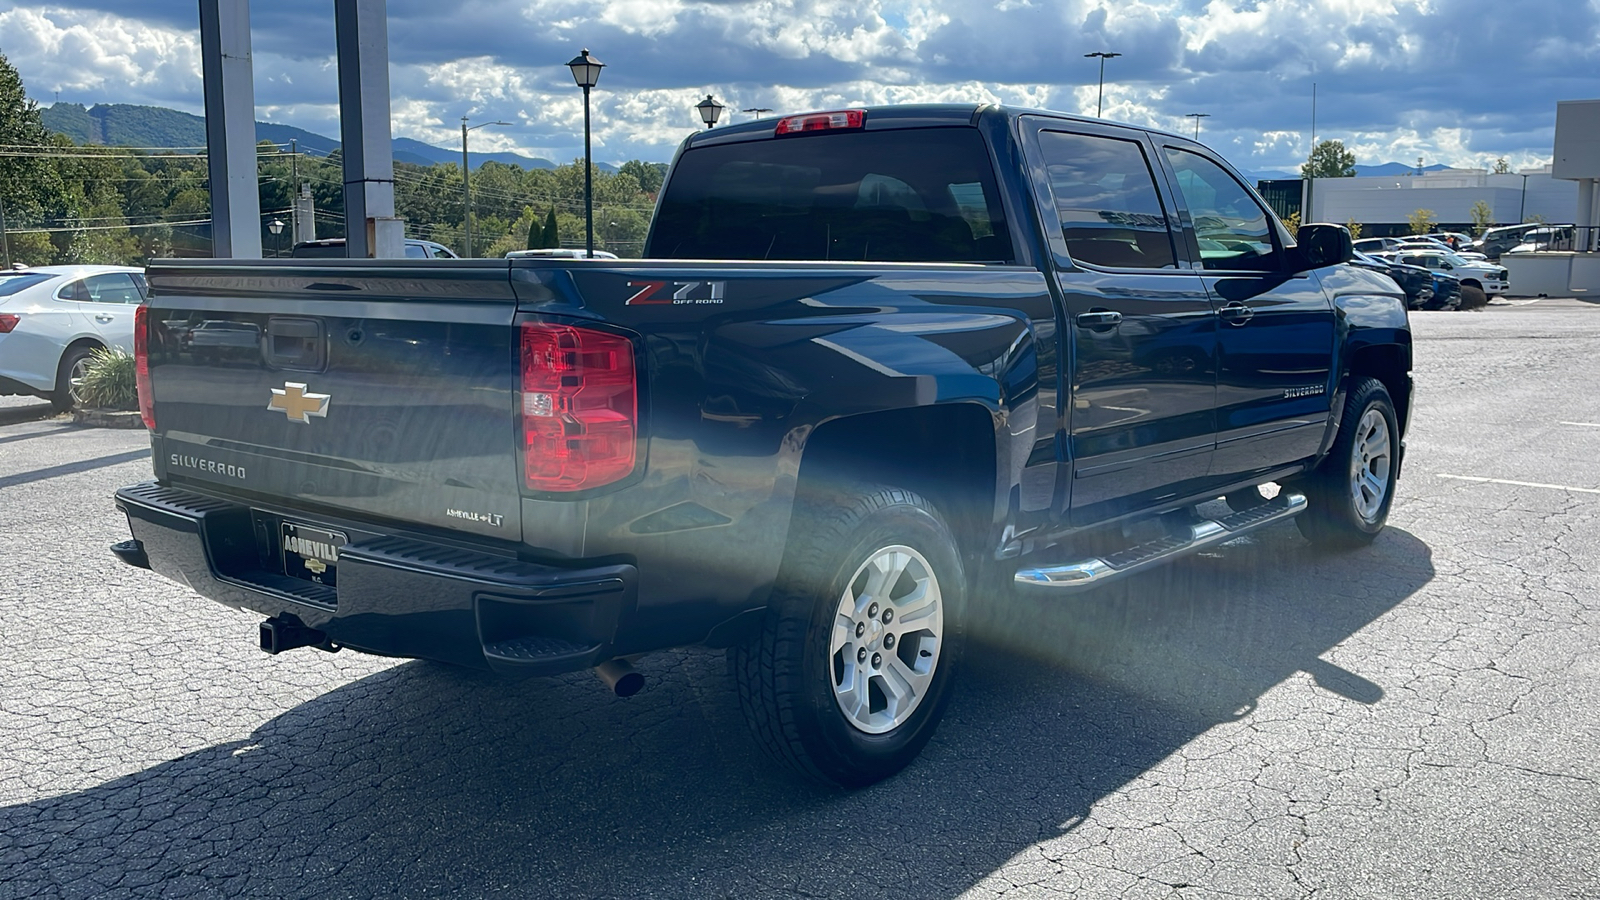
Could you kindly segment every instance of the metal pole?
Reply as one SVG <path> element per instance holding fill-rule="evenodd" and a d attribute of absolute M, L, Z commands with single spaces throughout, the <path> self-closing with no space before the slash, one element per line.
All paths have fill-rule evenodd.
<path fill-rule="evenodd" d="M 1105 56 L 1101 55 L 1099 58 L 1099 76 L 1097 98 L 1097 118 L 1102 117 L 1103 101 L 1103 91 Z"/>
<path fill-rule="evenodd" d="M 1311 168 L 1311 163 L 1316 147 L 1316 121 L 1317 85 L 1313 82 L 1313 90 L 1311 114 L 1311 147 L 1306 166 L 1308 170 L 1305 174 L 1306 190 L 1305 196 L 1306 200 L 1301 220 L 1302 224 L 1307 222 L 1312 212 L 1312 200 L 1314 189 L 1314 172 Z"/>
<path fill-rule="evenodd" d="M 1528 175 L 1524 174 L 1522 176 L 1523 181 L 1521 197 L 1521 204 L 1519 210 L 1519 224 L 1525 221 L 1526 198 L 1527 188 L 1527 183 Z"/>
<path fill-rule="evenodd" d="M 293 214 L 297 211 L 294 209 L 299 193 L 297 139 L 291 137 L 291 155 L 292 175 L 290 192 L 291 206 L 291 244 L 299 243 L 298 216 Z"/>
<path fill-rule="evenodd" d="M 6 228 L 5 209 L 3 197 L 0 197 L 0 255 L 3 255 L 4 263 L 5 268 L 9 269 L 12 263 L 9 253 L 9 248 L 8 237 L 6 233 Z"/>
<path fill-rule="evenodd" d="M 467 125 L 468 117 L 462 116 L 462 165 L 464 200 L 464 247 L 463 256 L 470 259 L 473 255 L 472 244 L 470 181 L 470 169 L 468 153 L 468 129 Z"/>
<path fill-rule="evenodd" d="M 592 201 L 592 167 L 590 111 L 590 87 L 584 87 L 585 139 L 585 204 L 586 226 L 586 244 L 588 258 L 593 258 L 594 247 Z"/>

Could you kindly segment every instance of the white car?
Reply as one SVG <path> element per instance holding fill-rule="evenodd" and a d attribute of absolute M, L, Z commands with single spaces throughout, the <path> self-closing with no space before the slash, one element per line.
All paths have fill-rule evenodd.
<path fill-rule="evenodd" d="M 142 269 L 116 266 L 76 265 L 0 270 L 0 394 L 27 394 L 46 398 L 63 410 L 72 404 L 72 381 L 82 377 L 84 365 L 94 349 L 115 347 L 132 354 L 135 308 L 144 300 L 147 290 Z"/>
<path fill-rule="evenodd" d="M 529 258 L 583 258 L 587 256 L 586 250 L 579 248 L 551 248 L 547 249 L 537 249 L 508 251 L 504 254 L 506 259 Z M 595 250 L 592 258 L 601 259 L 618 259 L 616 254 L 602 250 Z"/>
<path fill-rule="evenodd" d="M 1488 259 L 1486 255 L 1475 251 L 1455 250 L 1450 246 L 1442 241 L 1435 238 L 1418 238 L 1414 237 L 1402 239 L 1398 244 L 1390 248 L 1390 252 L 1414 250 L 1440 250 L 1453 253 L 1468 261 Z"/>
<path fill-rule="evenodd" d="M 1404 264 L 1422 266 L 1432 270 L 1445 272 L 1459 279 L 1463 287 L 1475 287 L 1490 296 L 1503 294 L 1510 288 L 1507 269 L 1494 263 L 1466 259 L 1448 250 L 1420 250 L 1406 249 L 1389 253 L 1388 257 Z"/>

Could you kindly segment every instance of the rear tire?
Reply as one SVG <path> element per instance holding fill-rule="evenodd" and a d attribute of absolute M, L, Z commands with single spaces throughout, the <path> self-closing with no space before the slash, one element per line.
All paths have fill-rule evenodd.
<path fill-rule="evenodd" d="M 1330 451 L 1318 467 L 1298 484 L 1308 498 L 1308 509 L 1295 519 L 1303 535 L 1314 544 L 1334 548 L 1354 548 L 1371 543 L 1384 526 L 1393 500 L 1399 460 L 1399 431 L 1393 403 L 1383 383 L 1368 377 L 1355 383 L 1345 402 L 1340 428 Z"/>
<path fill-rule="evenodd" d="M 932 736 L 948 700 L 963 641 L 966 576 L 952 532 L 931 503 L 911 491 L 882 486 L 867 486 L 829 496 L 811 496 L 798 502 L 789 545 L 760 634 L 730 651 L 741 707 L 758 743 L 776 761 L 817 781 L 848 788 L 861 787 L 893 775 L 910 763 Z"/>
<path fill-rule="evenodd" d="M 92 355 L 93 347 L 78 345 L 69 348 L 64 354 L 58 366 L 56 388 L 48 397 L 52 405 L 59 411 L 67 411 L 77 405 L 74 395 L 74 382 L 83 376 L 82 369 Z"/>

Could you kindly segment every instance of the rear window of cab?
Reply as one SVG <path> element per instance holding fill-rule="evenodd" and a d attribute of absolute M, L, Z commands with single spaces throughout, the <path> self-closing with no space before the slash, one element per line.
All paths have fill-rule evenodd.
<path fill-rule="evenodd" d="M 689 259 L 959 262 L 1010 262 L 1014 256 L 987 147 L 976 128 L 953 127 L 875 131 L 839 131 L 693 148 L 684 152 L 674 167 L 651 232 L 647 257 Z"/>

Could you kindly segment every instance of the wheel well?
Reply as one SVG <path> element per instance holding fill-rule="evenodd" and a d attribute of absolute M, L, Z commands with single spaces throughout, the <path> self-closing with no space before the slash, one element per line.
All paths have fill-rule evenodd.
<path fill-rule="evenodd" d="M 1364 377 L 1372 377 L 1384 384 L 1394 403 L 1399 427 L 1403 434 L 1408 419 L 1411 396 L 1409 373 L 1410 369 L 1409 348 L 1398 344 L 1386 344 L 1361 348 L 1353 356 L 1350 363 L 1351 381 Z"/>
<path fill-rule="evenodd" d="M 58 359 L 58 379 L 60 376 L 60 365 L 73 350 L 79 348 L 86 348 L 91 350 L 98 349 L 104 349 L 105 345 L 100 341 L 93 338 L 84 337 L 75 340 L 65 347 Z"/>
<path fill-rule="evenodd" d="M 1482 284 L 1478 279 L 1472 278 L 1461 280 L 1462 287 L 1473 287 L 1482 290 Z"/>
<path fill-rule="evenodd" d="M 799 490 L 827 489 L 831 485 L 865 481 L 905 488 L 921 494 L 943 513 L 966 551 L 972 551 L 971 538 L 983 539 L 992 521 L 995 478 L 995 429 L 990 411 L 976 404 L 964 403 L 867 413 L 823 422 L 808 438 L 802 455 Z"/>

